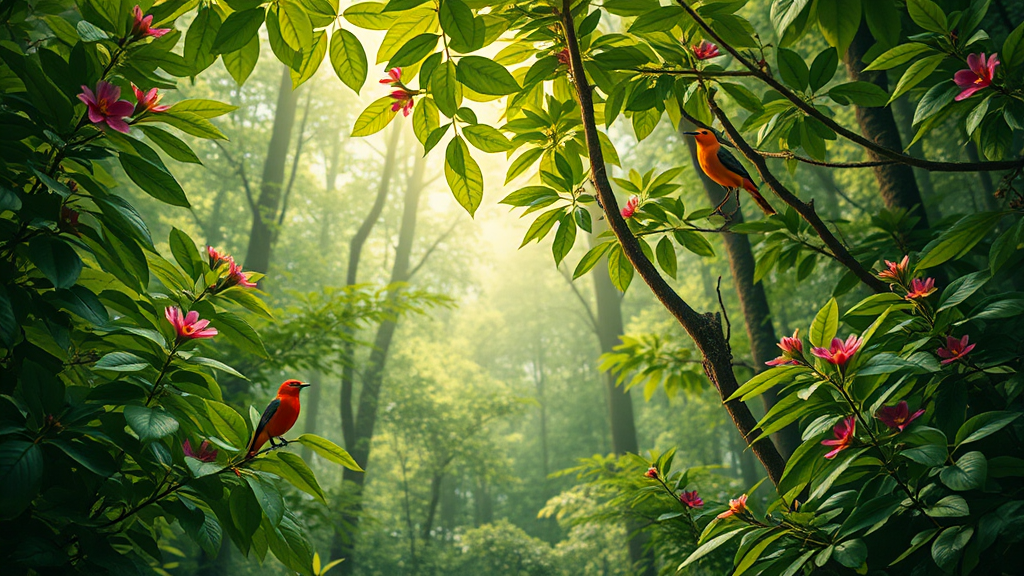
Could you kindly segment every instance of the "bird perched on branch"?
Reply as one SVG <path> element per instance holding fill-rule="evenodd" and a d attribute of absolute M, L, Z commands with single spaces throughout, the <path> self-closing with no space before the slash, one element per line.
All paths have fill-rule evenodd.
<path fill-rule="evenodd" d="M 742 188 L 748 191 L 761 209 L 770 216 L 777 213 L 759 192 L 750 175 L 736 157 L 726 149 L 722 147 L 717 137 L 712 131 L 705 128 L 683 133 L 694 136 L 697 144 L 698 163 L 705 174 L 712 180 L 727 189 L 726 199 L 715 209 L 716 213 L 728 202 L 734 189 Z"/>
<path fill-rule="evenodd" d="M 281 436 L 288 432 L 296 422 L 300 411 L 300 405 L 299 394 L 301 389 L 311 385 L 290 378 L 281 385 L 276 396 L 269 404 L 263 413 L 248 447 L 247 457 L 253 457 L 268 440 L 272 446 L 277 446 L 274 439 L 278 438 L 284 443 L 288 443 Z"/>

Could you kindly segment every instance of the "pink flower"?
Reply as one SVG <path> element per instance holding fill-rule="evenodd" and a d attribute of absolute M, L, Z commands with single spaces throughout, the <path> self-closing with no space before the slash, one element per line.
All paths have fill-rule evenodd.
<path fill-rule="evenodd" d="M 219 332 L 214 328 L 206 328 L 210 324 L 209 320 L 200 320 L 198 312 L 192 311 L 183 316 L 180 308 L 175 306 L 165 308 L 165 316 L 168 321 L 174 328 L 179 341 L 194 339 L 210 338 L 216 336 Z"/>
<path fill-rule="evenodd" d="M 133 112 L 138 115 L 150 112 L 159 113 L 168 110 L 171 106 L 163 105 L 158 105 L 159 101 L 162 99 L 163 95 L 158 93 L 158 89 L 154 87 L 148 91 L 144 91 L 140 89 L 132 83 L 131 86 L 138 102 Z"/>
<path fill-rule="evenodd" d="M 679 496 L 680 502 L 690 508 L 702 507 L 705 504 L 696 491 L 682 491 Z"/>
<path fill-rule="evenodd" d="M 415 94 L 404 88 L 399 88 L 391 93 L 390 95 L 395 101 L 392 105 L 391 110 L 394 112 L 401 110 L 405 116 L 408 116 L 414 105 L 413 96 Z"/>
<path fill-rule="evenodd" d="M 400 67 L 395 67 L 390 69 L 387 73 L 387 77 L 379 80 L 379 84 L 389 84 L 392 86 L 401 86 L 401 76 L 402 72 Z"/>
<path fill-rule="evenodd" d="M 705 40 L 702 40 L 701 43 L 692 47 L 694 55 L 698 60 L 705 60 L 717 57 L 721 55 L 716 45 Z"/>
<path fill-rule="evenodd" d="M 625 206 L 621 210 L 621 215 L 624 219 L 628 219 L 632 217 L 637 209 L 639 204 L 639 198 L 635 195 L 630 197 Z"/>
<path fill-rule="evenodd" d="M 821 358 L 834 365 L 843 367 L 858 350 L 862 344 L 863 340 L 854 335 L 850 335 L 845 342 L 837 338 L 833 338 L 829 349 L 818 347 L 812 348 L 812 354 L 817 357 Z"/>
<path fill-rule="evenodd" d="M 944 365 L 954 362 L 964 357 L 975 348 L 976 344 L 968 344 L 969 336 L 965 334 L 961 339 L 957 339 L 951 336 L 946 336 L 946 346 L 939 348 L 935 353 L 942 358 L 941 364 Z"/>
<path fill-rule="evenodd" d="M 729 510 L 726 511 L 718 515 L 717 518 L 721 519 L 746 512 L 746 504 L 748 496 L 744 494 L 739 497 L 740 498 L 730 500 L 729 505 Z"/>
<path fill-rule="evenodd" d="M 885 280 L 891 283 L 898 283 L 902 281 L 907 270 L 909 262 L 909 256 L 905 255 L 899 263 L 896 263 L 886 260 L 885 263 L 888 269 L 877 274 L 878 278 Z"/>
<path fill-rule="evenodd" d="M 77 96 L 79 100 L 86 104 L 88 109 L 88 117 L 91 122 L 98 125 L 104 124 L 117 131 L 124 133 L 129 133 L 129 125 L 122 119 L 131 115 L 134 108 L 131 103 L 126 100 L 119 100 L 122 89 L 102 80 L 97 83 L 95 93 L 86 86 L 81 86 L 83 92 Z"/>
<path fill-rule="evenodd" d="M 955 73 L 954 78 L 955 83 L 964 90 L 954 98 L 957 102 L 968 98 L 975 93 L 991 85 L 995 74 L 995 69 L 1000 63 L 995 53 L 986 58 L 985 53 L 979 54 L 970 54 L 967 58 L 968 69 L 961 70 Z"/>
<path fill-rule="evenodd" d="M 876 417 L 889 428 L 897 429 L 901 432 L 913 421 L 924 413 L 926 409 L 920 409 L 912 414 L 909 413 L 908 405 L 906 401 L 900 401 L 897 405 L 893 406 L 880 408 L 876 413 Z"/>
<path fill-rule="evenodd" d="M 783 355 L 773 360 L 766 362 L 766 365 L 772 366 L 787 365 L 799 365 L 802 358 L 803 348 L 802 341 L 798 335 L 799 330 L 797 328 L 792 337 L 783 337 L 777 345 L 783 352 Z"/>
<path fill-rule="evenodd" d="M 185 456 L 194 458 L 204 462 L 215 462 L 218 453 L 217 450 L 210 449 L 210 445 L 209 441 L 205 440 L 201 443 L 198 452 L 194 451 L 192 447 L 189 439 L 186 439 L 182 447 Z"/>
<path fill-rule="evenodd" d="M 644 474 L 645 477 L 652 479 L 657 479 L 659 475 L 658 470 L 654 467 L 650 467 Z"/>
<path fill-rule="evenodd" d="M 822 441 L 821 445 L 832 446 L 836 447 L 824 456 L 827 459 L 832 459 L 841 451 L 849 447 L 854 439 L 855 426 L 856 424 L 855 416 L 852 415 L 845 418 L 835 425 L 833 431 L 836 439 Z"/>
<path fill-rule="evenodd" d="M 221 252 L 211 246 L 207 246 L 207 250 L 209 263 L 211 269 L 216 269 L 218 266 L 231 260 L 231 256 Z"/>
<path fill-rule="evenodd" d="M 151 28 L 153 17 L 152 15 L 143 16 L 143 12 L 138 4 L 133 9 L 133 21 L 130 36 L 133 39 L 140 39 L 144 37 L 160 38 L 172 30 L 168 28 Z"/>
<path fill-rule="evenodd" d="M 914 278 L 912 281 L 908 293 L 904 299 L 911 300 L 927 297 L 936 291 L 934 278 L 928 278 L 923 280 Z"/>
<path fill-rule="evenodd" d="M 225 281 L 225 287 L 238 286 L 245 288 L 257 287 L 256 283 L 250 281 L 248 273 L 243 272 L 241 266 L 236 264 L 232 257 L 228 257 L 229 268 L 228 275 Z"/>

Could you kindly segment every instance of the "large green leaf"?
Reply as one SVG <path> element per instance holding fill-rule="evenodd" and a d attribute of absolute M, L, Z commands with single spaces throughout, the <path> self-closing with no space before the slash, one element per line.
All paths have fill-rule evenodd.
<path fill-rule="evenodd" d="M 273 483 L 263 479 L 261 476 L 248 474 L 242 476 L 253 492 L 260 506 L 267 517 L 274 526 L 279 524 L 284 514 L 284 503 L 283 498 L 278 489 Z"/>
<path fill-rule="evenodd" d="M 393 120 L 397 113 L 392 107 L 395 100 L 389 96 L 385 96 L 371 103 L 360 115 L 356 120 L 353 126 L 352 137 L 361 137 L 373 134 L 382 130 Z"/>
<path fill-rule="evenodd" d="M 225 68 L 239 86 L 243 85 L 255 68 L 259 58 L 260 51 L 259 36 L 252 39 L 240 49 L 236 51 L 223 54 L 221 59 Z"/>
<path fill-rule="evenodd" d="M 813 321 L 810 330 L 809 339 L 812 346 L 819 347 L 828 347 L 833 339 L 837 334 L 839 322 L 838 317 L 838 306 L 836 300 L 833 298 L 818 312 Z"/>
<path fill-rule="evenodd" d="M 358 94 L 365 82 L 368 72 L 367 58 L 363 47 L 357 36 L 348 30 L 340 28 L 331 36 L 329 52 L 332 65 L 339 79 Z"/>
<path fill-rule="evenodd" d="M 942 469 L 940 476 L 941 482 L 951 489 L 957 491 L 964 491 L 978 489 L 984 486 L 987 476 L 987 460 L 981 452 L 973 451 L 965 454 L 958 459 L 955 464 Z"/>
<path fill-rule="evenodd" d="M 208 399 L 205 400 L 208 418 L 221 438 L 239 450 L 247 446 L 249 442 L 249 431 L 244 418 L 228 405 Z"/>
<path fill-rule="evenodd" d="M 912 20 L 918 25 L 928 31 L 943 34 L 947 32 L 947 19 L 945 14 L 941 8 L 935 3 L 930 0 L 907 0 L 907 10 Z"/>
<path fill-rule="evenodd" d="M 313 473 L 301 458 L 295 454 L 278 450 L 254 461 L 254 467 L 277 475 L 290 483 L 297 488 L 313 496 L 317 499 L 326 504 L 325 496 Z"/>
<path fill-rule="evenodd" d="M 957 259 L 965 255 L 976 245 L 981 241 L 1003 216 L 1002 212 L 982 212 L 965 216 L 925 247 L 916 268 L 918 272 L 938 265 L 952 259 Z"/>
<path fill-rule="evenodd" d="M 29 242 L 29 255 L 32 261 L 55 288 L 70 288 L 78 279 L 82 270 L 83 264 L 81 259 L 71 245 L 58 237 L 47 235 L 41 235 L 34 238 Z"/>
<path fill-rule="evenodd" d="M 330 461 L 356 471 L 362 471 L 362 469 L 345 449 L 326 439 L 314 434 L 301 434 L 295 441 L 300 443 L 308 447 L 322 457 Z"/>
<path fill-rule="evenodd" d="M 938 67 L 947 56 L 944 54 L 935 54 L 916 61 L 911 64 L 900 78 L 888 102 L 894 101 L 902 95 L 919 84 L 931 75 Z"/>
<path fill-rule="evenodd" d="M 392 57 L 388 64 L 388 68 L 397 67 L 406 67 L 418 63 L 432 53 L 437 44 L 438 40 L 441 36 L 431 33 L 425 33 L 416 36 L 405 43 Z"/>
<path fill-rule="evenodd" d="M 42 450 L 38 444 L 28 441 L 7 439 L 0 444 L 0 519 L 10 519 L 16 517 L 30 505 L 38 490 L 44 469 L 44 462 Z"/>
<path fill-rule="evenodd" d="M 126 153 L 120 153 L 119 157 L 121 165 L 128 177 L 144 191 L 155 198 L 170 205 L 185 207 L 191 207 L 184 191 L 173 176 L 161 167 L 141 157 Z"/>
<path fill-rule="evenodd" d="M 972 417 L 963 424 L 957 432 L 954 443 L 959 446 L 980 440 L 997 432 L 1011 423 L 1021 415 L 1016 412 L 997 411 L 983 413 Z"/>
<path fill-rule="evenodd" d="M 802 57 L 794 51 L 780 47 L 777 52 L 777 63 L 780 75 L 785 83 L 790 87 L 798 91 L 803 91 L 808 87 L 809 75 L 808 69 Z"/>
<path fill-rule="evenodd" d="M 472 157 L 466 143 L 460 136 L 456 136 L 449 144 L 446 151 L 444 168 L 446 179 L 456 199 L 472 216 L 478 208 L 482 200 L 484 185 L 482 172 L 476 162 Z"/>
<path fill-rule="evenodd" d="M 224 20 L 215 37 L 211 50 L 217 53 L 229 53 L 241 50 L 250 42 L 257 37 L 258 32 L 264 21 L 265 15 L 265 8 L 259 7 L 232 13 Z"/>
<path fill-rule="evenodd" d="M 830 46 L 835 47 L 840 54 L 845 54 L 853 39 L 856 34 L 861 22 L 861 0 L 818 0 L 816 4 L 816 10 L 819 28 L 823 36 Z"/>
<path fill-rule="evenodd" d="M 129 352 L 117 351 L 108 353 L 101 358 L 93 365 L 93 369 L 98 370 L 105 370 L 117 372 L 135 372 L 140 371 L 150 366 L 148 362 L 142 358 Z"/>
<path fill-rule="evenodd" d="M 459 60 L 457 67 L 457 79 L 467 87 L 481 94 L 501 96 L 517 92 L 522 88 L 505 67 L 487 58 L 479 56 L 465 56 Z"/>
<path fill-rule="evenodd" d="M 139 437 L 143 442 L 148 442 L 162 438 L 175 432 L 179 427 L 179 422 L 161 408 L 153 408 L 132 405 L 124 407 L 124 416 L 128 425 Z"/>

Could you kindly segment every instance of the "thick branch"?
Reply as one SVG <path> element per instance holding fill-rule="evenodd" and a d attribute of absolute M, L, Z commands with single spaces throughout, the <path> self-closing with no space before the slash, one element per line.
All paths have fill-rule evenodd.
<path fill-rule="evenodd" d="M 835 258 L 875 292 L 884 292 L 889 288 L 865 268 L 852 256 L 843 243 L 839 241 L 817 214 L 812 202 L 803 202 L 785 187 L 769 170 L 766 162 L 742 137 L 715 102 L 713 91 L 709 90 L 707 96 L 709 106 L 713 114 L 718 118 L 727 134 L 734 144 L 755 166 L 763 181 L 788 205 L 794 208 L 812 228 L 830 250 Z"/>
<path fill-rule="evenodd" d="M 634 71 L 639 73 L 669 75 L 688 76 L 708 78 L 723 77 L 751 77 L 758 76 L 754 73 L 749 71 L 706 71 L 694 69 L 649 68 L 635 68 Z"/>
<path fill-rule="evenodd" d="M 563 0 L 561 17 L 567 46 L 570 56 L 570 71 L 579 103 L 591 168 L 591 176 L 607 221 L 618 240 L 625 255 L 657 298 L 673 315 L 694 341 L 704 360 L 703 366 L 709 378 L 719 391 L 724 402 L 739 387 L 732 369 L 732 359 L 718 318 L 712 314 L 700 314 L 688 305 L 668 284 L 644 254 L 638 242 L 622 218 L 607 174 L 595 119 L 591 85 L 587 82 L 571 12 L 572 0 Z M 736 400 L 723 403 L 734 423 L 764 467 L 773 483 L 779 483 L 786 463 L 769 439 L 752 442 L 756 434 L 756 420 L 745 404 Z"/>
<path fill-rule="evenodd" d="M 914 157 L 880 145 L 842 126 L 791 91 L 767 72 L 746 58 L 735 48 L 722 39 L 700 15 L 684 0 L 675 0 L 720 47 L 725 49 L 756 77 L 777 91 L 806 114 L 817 119 L 843 137 L 873 152 L 905 164 L 931 171 L 950 172 L 965 172 L 1009 170 L 1024 167 L 1024 158 L 1005 161 L 959 163 L 931 161 Z"/>

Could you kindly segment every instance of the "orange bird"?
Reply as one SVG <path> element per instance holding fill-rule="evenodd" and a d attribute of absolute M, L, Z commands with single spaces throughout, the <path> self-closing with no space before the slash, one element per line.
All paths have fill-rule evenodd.
<path fill-rule="evenodd" d="M 717 137 L 712 131 L 705 129 L 683 133 L 695 137 L 697 148 L 698 163 L 705 174 L 712 180 L 727 189 L 726 199 L 716 209 L 717 213 L 729 199 L 733 190 L 744 189 L 748 191 L 758 205 L 766 214 L 771 215 L 777 213 L 759 192 L 750 175 L 736 157 L 726 149 L 722 147 Z"/>
<path fill-rule="evenodd" d="M 276 398 L 271 401 L 263 413 L 248 448 L 247 457 L 253 457 L 268 440 L 272 446 L 278 446 L 273 439 L 277 438 L 286 443 L 282 436 L 290 430 L 295 423 L 300 412 L 300 403 L 299 394 L 301 389 L 310 385 L 293 379 L 284 382 L 279 388 Z"/>

